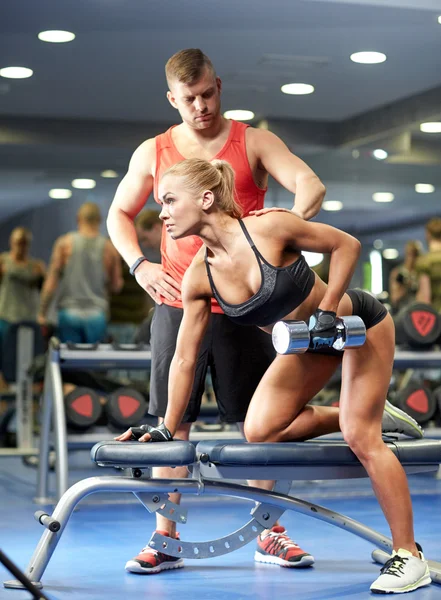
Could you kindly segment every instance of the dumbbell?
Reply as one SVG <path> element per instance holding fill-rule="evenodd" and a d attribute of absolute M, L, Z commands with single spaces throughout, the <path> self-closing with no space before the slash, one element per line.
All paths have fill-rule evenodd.
<path fill-rule="evenodd" d="M 76 387 L 64 396 L 64 401 L 66 418 L 66 422 L 69 427 L 75 430 L 84 431 L 95 424 L 100 418 L 102 414 L 102 407 L 99 395 L 95 390 L 85 387 Z"/>
<path fill-rule="evenodd" d="M 147 403 L 143 395 L 135 389 L 122 387 L 111 393 L 106 399 L 102 399 L 95 390 L 85 387 L 77 387 L 64 397 L 67 426 L 73 429 L 84 431 L 96 424 L 105 425 L 106 421 L 118 430 L 137 424 L 144 417 L 147 410 Z"/>
<path fill-rule="evenodd" d="M 119 431 L 130 426 L 136 426 L 144 417 L 147 411 L 147 403 L 143 395 L 135 389 L 131 388 L 121 387 L 114 391 L 107 397 L 107 401 L 104 408 L 109 424 L 113 426 Z"/>
<path fill-rule="evenodd" d="M 441 333 L 441 318 L 435 308 L 429 304 L 423 303 L 414 303 L 409 306 L 402 309 L 394 318 L 396 330 L 396 341 L 397 345 L 407 345 L 415 349 L 427 349 L 436 343 Z"/>
<path fill-rule="evenodd" d="M 309 325 L 303 321 L 287 320 L 289 321 L 280 321 L 275 324 L 272 331 L 272 339 L 273 345 L 278 354 L 298 354 L 306 352 L 310 348 L 314 350 L 329 349 L 340 350 L 360 347 L 365 343 L 366 337 L 366 328 L 362 319 L 358 316 L 352 315 L 353 316 L 337 317 L 336 322 L 336 335 L 330 338 L 322 337 L 318 334 L 311 335 L 310 330 L 315 326 L 315 317 L 311 317 Z"/>

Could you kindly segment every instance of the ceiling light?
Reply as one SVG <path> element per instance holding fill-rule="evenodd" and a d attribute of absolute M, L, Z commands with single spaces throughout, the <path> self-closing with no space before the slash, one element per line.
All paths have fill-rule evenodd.
<path fill-rule="evenodd" d="M 339 211 L 343 208 L 343 204 L 341 201 L 335 200 L 328 200 L 323 202 L 322 207 L 324 210 L 329 211 Z"/>
<path fill-rule="evenodd" d="M 429 133 L 440 133 L 441 131 L 441 122 L 425 122 L 420 125 L 420 129 L 422 132 Z"/>
<path fill-rule="evenodd" d="M 385 249 L 382 254 L 385 259 L 393 260 L 398 258 L 399 254 L 398 250 L 393 248 L 387 248 L 389 249 Z"/>
<path fill-rule="evenodd" d="M 232 119 L 240 121 L 243 121 L 252 120 L 255 116 L 253 112 L 248 110 L 229 110 L 224 113 L 224 117 L 227 119 Z"/>
<path fill-rule="evenodd" d="M 54 188 L 49 191 L 49 197 L 55 199 L 67 199 L 71 197 L 73 192 L 69 189 Z"/>
<path fill-rule="evenodd" d="M 377 250 L 378 250 L 382 249 L 384 245 L 383 240 L 379 239 L 375 239 L 373 243 L 373 247 Z"/>
<path fill-rule="evenodd" d="M 286 84 L 281 87 L 281 91 L 286 94 L 293 95 L 305 95 L 313 93 L 315 88 L 312 85 L 303 83 L 289 83 L 291 84 Z"/>
<path fill-rule="evenodd" d="M 101 172 L 101 177 L 106 178 L 116 178 L 118 177 L 118 173 L 116 171 L 109 169 Z"/>
<path fill-rule="evenodd" d="M 439 16 L 438 19 L 438 23 L 441 24 L 441 16 Z"/>
<path fill-rule="evenodd" d="M 394 194 L 389 192 L 376 192 L 378 193 L 374 193 L 372 197 L 375 202 L 384 203 L 392 202 L 394 199 Z"/>
<path fill-rule="evenodd" d="M 388 153 L 385 150 L 381 149 L 375 149 L 372 154 L 373 154 L 374 158 L 378 160 L 384 160 L 388 157 Z"/>
<path fill-rule="evenodd" d="M 319 265 L 322 261 L 324 256 L 320 253 L 302 251 L 302 253 L 309 267 L 313 267 Z"/>
<path fill-rule="evenodd" d="M 350 59 L 354 62 L 364 64 L 378 64 L 384 62 L 387 58 L 385 54 L 378 52 L 364 51 L 362 52 L 358 52 L 351 54 Z"/>
<path fill-rule="evenodd" d="M 431 184 L 430 184 L 419 183 L 415 185 L 415 191 L 418 193 L 426 194 L 435 192 L 435 187 Z"/>
<path fill-rule="evenodd" d="M 38 33 L 38 39 L 45 42 L 56 43 L 64 43 L 69 42 L 75 39 L 75 34 L 71 32 L 60 30 L 50 30 L 46 31 Z"/>
<path fill-rule="evenodd" d="M 10 66 L 12 67 L 7 67 L 0 69 L 0 76 L 7 78 L 16 79 L 23 79 L 31 77 L 33 74 L 33 70 L 25 67 Z"/>
<path fill-rule="evenodd" d="M 74 188 L 81 189 L 91 189 L 95 188 L 96 184 L 96 181 L 92 179 L 76 179 L 72 181 L 72 185 Z"/>

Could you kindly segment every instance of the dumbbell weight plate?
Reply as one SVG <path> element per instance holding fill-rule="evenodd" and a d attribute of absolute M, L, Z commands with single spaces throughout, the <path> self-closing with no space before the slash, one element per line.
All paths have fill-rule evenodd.
<path fill-rule="evenodd" d="M 66 422 L 69 427 L 79 430 L 86 430 L 98 421 L 102 413 L 102 408 L 98 394 L 93 389 L 85 387 L 77 387 L 66 395 L 64 399 L 66 418 Z"/>
<path fill-rule="evenodd" d="M 304 321 L 288 320 L 286 321 L 280 321 L 275 324 L 272 331 L 272 342 L 275 349 L 278 354 L 290 354 L 305 353 L 309 346 L 310 336 L 307 324 Z"/>
<path fill-rule="evenodd" d="M 436 412 L 437 406 L 436 401 L 430 389 L 422 384 L 411 382 L 401 390 L 395 394 L 394 404 L 403 410 L 416 420 L 419 424 L 423 425 L 430 421 Z"/>
<path fill-rule="evenodd" d="M 437 312 L 431 305 L 423 303 L 415 303 L 401 310 L 395 317 L 396 335 L 397 344 L 406 344 L 416 349 L 420 349 L 428 348 L 435 344 L 441 333 L 441 319 Z"/>
<path fill-rule="evenodd" d="M 123 387 L 116 390 L 109 395 L 105 407 L 106 412 L 109 423 L 117 428 L 122 428 L 137 425 L 145 415 L 147 411 L 147 403 L 143 395 L 135 389 Z"/>

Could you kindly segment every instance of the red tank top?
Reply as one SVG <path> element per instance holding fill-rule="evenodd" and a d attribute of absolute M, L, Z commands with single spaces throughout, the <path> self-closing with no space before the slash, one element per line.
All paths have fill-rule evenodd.
<path fill-rule="evenodd" d="M 246 152 L 245 133 L 248 125 L 233 120 L 228 138 L 224 146 L 213 159 L 220 159 L 228 161 L 235 171 L 236 191 L 238 200 L 244 211 L 244 217 L 252 210 L 263 208 L 266 190 L 258 187 L 254 181 Z M 202 245 L 202 241 L 197 236 L 191 236 L 178 240 L 173 240 L 166 232 L 163 226 L 161 244 L 162 266 L 165 271 L 180 283 L 194 256 Z M 154 198 L 159 204 L 158 195 L 158 183 L 163 173 L 171 166 L 185 159 L 179 152 L 173 142 L 171 133 L 173 126 L 164 133 L 156 137 L 156 169 L 154 179 Z M 175 307 L 182 308 L 182 301 L 171 302 L 164 299 L 164 303 Z M 214 299 L 212 305 L 212 311 L 222 313 L 222 310 Z"/>

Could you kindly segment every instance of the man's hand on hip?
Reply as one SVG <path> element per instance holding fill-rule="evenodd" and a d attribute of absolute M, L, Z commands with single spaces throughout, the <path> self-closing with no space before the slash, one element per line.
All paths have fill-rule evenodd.
<path fill-rule="evenodd" d="M 135 272 L 135 276 L 138 283 L 152 298 L 158 304 L 162 304 L 163 299 L 171 301 L 179 300 L 181 298 L 180 289 L 180 284 L 163 270 L 161 264 L 153 263 L 145 261 L 139 265 Z"/>

